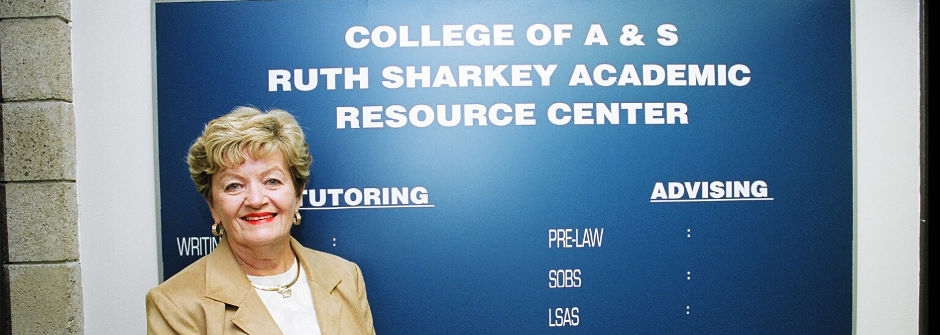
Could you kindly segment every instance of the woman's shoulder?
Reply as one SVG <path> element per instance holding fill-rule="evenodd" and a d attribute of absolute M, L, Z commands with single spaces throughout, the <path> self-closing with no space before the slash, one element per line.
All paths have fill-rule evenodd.
<path fill-rule="evenodd" d="M 208 255 L 188 266 L 159 285 L 149 290 L 146 296 L 146 306 L 148 321 L 148 333 L 159 334 L 169 333 L 182 334 L 191 334 L 206 333 L 206 327 L 212 327 L 223 324 L 211 320 L 222 320 L 225 308 L 223 302 L 210 297 L 211 293 L 207 286 Z"/>
<path fill-rule="evenodd" d="M 172 299 L 176 297 L 203 297 L 205 289 L 206 263 L 206 257 L 203 257 L 172 276 L 161 284 L 151 289 L 148 293 L 148 297 L 160 296 L 164 296 Z"/>

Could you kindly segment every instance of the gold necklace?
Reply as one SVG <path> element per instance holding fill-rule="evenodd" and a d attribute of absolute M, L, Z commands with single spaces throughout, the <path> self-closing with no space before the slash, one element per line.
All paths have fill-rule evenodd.
<path fill-rule="evenodd" d="M 259 285 L 253 282 L 254 281 L 249 281 L 254 288 L 259 289 L 265 291 L 275 291 L 281 294 L 283 298 L 288 298 L 292 295 L 292 291 L 290 287 L 296 283 L 299 277 L 300 271 L 300 266 L 299 262 L 295 259 L 295 261 L 297 264 L 297 271 L 294 278 L 291 282 L 284 285 L 276 286 L 265 286 Z"/>

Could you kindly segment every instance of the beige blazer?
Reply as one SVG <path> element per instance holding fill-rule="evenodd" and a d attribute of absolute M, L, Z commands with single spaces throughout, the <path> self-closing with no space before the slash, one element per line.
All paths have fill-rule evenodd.
<path fill-rule="evenodd" d="M 150 290 L 146 296 L 146 305 L 148 324 L 148 334 L 282 334 L 238 264 L 224 237 L 221 243 L 208 255 L 198 260 L 158 286 Z M 363 278 L 358 266 L 337 256 L 305 248 L 292 238 L 290 244 L 307 274 L 308 284 L 312 293 L 316 314 L 322 334 L 375 334 Z"/>

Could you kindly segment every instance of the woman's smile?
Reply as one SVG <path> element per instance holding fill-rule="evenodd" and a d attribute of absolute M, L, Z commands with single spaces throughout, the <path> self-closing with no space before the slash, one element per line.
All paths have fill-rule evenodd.
<path fill-rule="evenodd" d="M 273 221 L 275 216 L 277 216 L 277 213 L 266 212 L 261 213 L 251 213 L 244 216 L 241 219 L 247 223 L 255 225 L 268 223 Z"/>

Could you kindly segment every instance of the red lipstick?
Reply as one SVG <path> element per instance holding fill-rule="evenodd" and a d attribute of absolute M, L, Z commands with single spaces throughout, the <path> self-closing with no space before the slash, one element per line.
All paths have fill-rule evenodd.
<path fill-rule="evenodd" d="M 273 221 L 274 217 L 276 217 L 276 213 L 270 212 L 260 212 L 258 213 L 250 213 L 242 217 L 241 219 L 246 222 L 253 225 L 263 224 L 268 223 Z"/>

